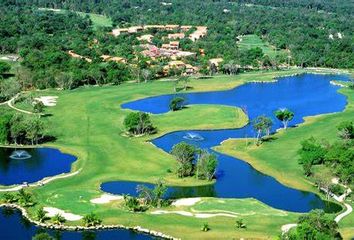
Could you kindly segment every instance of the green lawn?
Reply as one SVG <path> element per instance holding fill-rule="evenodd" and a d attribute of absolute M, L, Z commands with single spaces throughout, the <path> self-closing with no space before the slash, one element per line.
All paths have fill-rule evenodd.
<path fill-rule="evenodd" d="M 253 34 L 249 34 L 251 35 L 246 35 L 242 36 L 242 41 L 238 41 L 237 44 L 240 49 L 249 50 L 249 49 L 258 47 L 262 49 L 263 53 L 267 55 L 272 58 L 273 58 L 277 55 L 286 53 L 283 50 L 279 51 L 280 50 L 277 51 L 275 47 L 271 45 L 267 42 L 263 40 L 258 36 Z"/>
<path fill-rule="evenodd" d="M 227 239 L 244 237 L 271 238 L 280 234 L 280 225 L 294 222 L 297 215 L 288 213 L 282 215 L 277 211 L 253 199 L 244 199 L 228 200 L 223 204 L 216 204 L 215 199 L 205 199 L 205 203 L 196 206 L 196 209 L 205 211 L 215 210 L 220 211 L 231 210 L 235 212 L 252 213 L 243 218 L 247 221 L 248 229 L 244 231 L 234 229 L 235 218 L 221 217 L 202 219 L 177 215 L 153 215 L 149 213 L 135 214 L 125 211 L 119 202 L 101 205 L 90 204 L 90 199 L 100 196 L 101 192 L 99 187 L 102 182 L 114 180 L 125 180 L 149 182 L 154 182 L 160 178 L 164 178 L 167 183 L 173 185 L 191 185 L 208 184 L 208 182 L 197 180 L 193 178 L 179 179 L 173 174 L 166 171 L 175 167 L 175 160 L 169 155 L 146 141 L 170 131 L 185 129 L 224 128 L 241 127 L 247 122 L 247 118 L 238 108 L 210 105 L 193 105 L 180 111 L 152 116 L 152 120 L 160 132 L 151 137 L 129 138 L 124 136 L 123 122 L 124 118 L 130 111 L 121 109 L 120 104 L 145 97 L 173 93 L 175 83 L 166 81 L 156 81 L 151 83 L 141 84 L 130 83 L 117 86 L 91 87 L 84 87 L 69 91 L 59 91 L 51 90 L 38 92 L 43 96 L 52 95 L 59 96 L 57 107 L 45 109 L 53 116 L 46 118 L 49 122 L 48 134 L 58 137 L 57 141 L 46 145 L 58 148 L 66 152 L 76 155 L 79 159 L 73 164 L 72 171 L 82 169 L 79 174 L 69 178 L 54 181 L 44 186 L 32 189 L 39 202 L 39 206 L 47 206 L 56 207 L 77 214 L 84 215 L 92 211 L 96 212 L 103 220 L 103 224 L 122 224 L 132 226 L 138 225 L 185 239 L 195 239 L 199 238 L 208 239 Z M 257 72 L 247 73 L 235 76 L 217 76 L 211 79 L 201 80 L 191 79 L 190 85 L 193 91 L 205 91 L 229 89 L 249 81 L 268 81 L 278 76 L 304 72 L 301 70 L 291 70 L 275 72 Z M 200 228 L 204 222 L 208 222 L 212 230 L 206 233 L 201 233 Z M 35 209 L 30 209 L 32 215 Z"/>
<path fill-rule="evenodd" d="M 112 21 L 109 17 L 102 15 L 98 14 L 90 13 L 77 12 L 79 15 L 84 16 L 88 15 L 90 18 L 95 28 L 100 27 L 112 27 Z"/>
<path fill-rule="evenodd" d="M 153 122 L 158 126 L 160 131 L 165 132 L 169 132 L 171 131 L 185 129 L 186 127 L 192 129 L 204 129 L 227 128 L 239 128 L 244 126 L 248 122 L 248 118 L 241 109 L 233 107 L 227 106 L 203 105 L 191 105 L 180 111 L 173 112 L 169 112 L 165 114 L 159 115 L 153 115 L 152 118 Z M 198 121 L 203 120 L 197 124 L 199 125 L 195 124 L 198 119 Z M 197 128 L 193 128 L 194 125 Z"/>
<path fill-rule="evenodd" d="M 112 27 L 112 20 L 108 17 L 107 16 L 93 13 L 87 13 L 75 11 L 82 17 L 89 16 L 93 24 L 94 29 L 95 28 L 100 27 Z M 44 8 L 40 8 L 40 10 L 45 11 L 52 11 L 58 13 L 62 13 L 68 10 L 63 9 L 56 9 Z"/>

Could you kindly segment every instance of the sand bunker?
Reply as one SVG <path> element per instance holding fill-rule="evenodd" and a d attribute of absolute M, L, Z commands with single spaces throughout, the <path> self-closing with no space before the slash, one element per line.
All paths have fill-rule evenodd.
<path fill-rule="evenodd" d="M 121 200 L 125 197 L 121 196 L 116 196 L 108 194 L 104 194 L 102 195 L 101 196 L 101 197 L 93 199 L 90 200 L 91 203 L 98 204 L 104 204 L 108 203 L 112 201 Z"/>
<path fill-rule="evenodd" d="M 37 101 L 42 102 L 44 106 L 51 107 L 56 106 L 57 102 L 57 98 L 59 97 L 56 96 L 44 96 L 36 98 L 33 100 Z"/>
<path fill-rule="evenodd" d="M 237 216 L 232 214 L 222 213 L 214 213 L 216 214 L 208 213 L 198 213 L 194 214 L 190 212 L 186 211 L 172 211 L 159 210 L 151 212 L 151 214 L 159 215 L 160 214 L 175 214 L 192 217 L 200 218 L 204 218 L 219 217 L 219 216 L 224 217 L 231 217 L 236 218 Z"/>
<path fill-rule="evenodd" d="M 179 199 L 173 202 L 172 205 L 175 206 L 192 206 L 196 204 L 197 202 L 201 201 L 201 198 L 182 198 L 184 199 Z"/>
<path fill-rule="evenodd" d="M 59 214 L 63 217 L 68 221 L 77 221 L 82 219 L 83 217 L 79 215 L 76 215 L 71 213 L 67 213 L 64 211 L 60 209 L 51 207 L 46 207 L 42 208 L 48 213 L 46 215 L 49 217 L 53 217 L 57 214 Z"/>
<path fill-rule="evenodd" d="M 281 229 L 282 233 L 286 233 L 292 228 L 296 227 L 298 225 L 296 224 L 286 224 L 282 226 Z"/>
<path fill-rule="evenodd" d="M 193 213 L 192 213 L 185 211 L 170 211 L 159 210 L 151 212 L 151 214 L 157 214 L 155 215 L 164 214 L 177 214 L 185 216 L 192 216 L 190 217 L 194 216 Z"/>

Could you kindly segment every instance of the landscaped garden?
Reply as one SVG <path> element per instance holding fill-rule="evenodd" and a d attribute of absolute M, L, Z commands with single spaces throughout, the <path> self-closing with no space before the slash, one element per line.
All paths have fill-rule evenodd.
<path fill-rule="evenodd" d="M 241 128 L 254 119 L 251 110 L 244 107 L 208 104 L 194 104 L 199 99 L 187 92 L 226 90 L 251 81 L 271 81 L 278 76 L 302 73 L 303 69 L 277 72 L 259 72 L 247 73 L 236 76 L 216 76 L 210 79 L 192 79 L 188 84 L 190 90 L 175 93 L 174 82 L 170 81 L 153 82 L 139 85 L 135 84 L 124 84 L 120 86 L 110 86 L 81 88 L 71 91 L 46 90 L 39 92 L 41 96 L 58 96 L 56 106 L 45 108 L 44 112 L 48 117 L 41 117 L 47 126 L 46 135 L 57 137 L 54 142 L 46 142 L 45 146 L 53 147 L 78 157 L 71 170 L 75 175 L 49 182 L 26 190 L 32 193 L 37 205 L 28 208 L 30 216 L 36 218 L 41 207 L 50 207 L 80 216 L 85 216 L 92 212 L 101 219 L 103 224 L 122 224 L 128 226 L 140 226 L 185 239 L 205 238 L 258 237 L 273 237 L 280 234 L 282 225 L 296 222 L 300 214 L 272 208 L 253 198 L 228 199 L 203 197 L 192 202 L 171 204 L 171 206 L 153 207 L 142 213 L 133 213 L 127 209 L 125 200 L 119 198 L 103 203 L 94 199 L 100 199 L 103 193 L 100 189 L 102 183 L 113 181 L 131 181 L 145 183 L 155 183 L 162 179 L 166 186 L 207 186 L 218 181 L 218 175 L 211 181 L 200 179 L 192 175 L 181 178 L 176 173 L 176 159 L 165 151 L 168 147 L 159 145 L 159 141 L 170 136 L 177 142 L 177 135 L 173 135 L 172 131 L 182 131 L 196 132 L 207 129 L 217 130 Z M 249 162 L 255 168 L 266 174 L 273 176 L 280 182 L 288 186 L 320 194 L 302 172 L 302 166 L 298 164 L 296 152 L 301 141 L 308 137 L 309 130 L 317 138 L 334 138 L 336 134 L 336 122 L 353 119 L 351 90 L 347 88 L 339 91 L 347 97 L 348 105 L 343 113 L 330 114 L 307 119 L 305 123 L 293 129 L 283 130 L 275 134 L 273 140 L 254 146 L 253 135 L 248 135 L 248 145 L 242 140 L 227 140 L 217 150 Z M 154 133 L 141 136 L 129 136 L 123 123 L 132 110 L 122 109 L 121 104 L 126 107 L 132 101 L 162 94 L 172 94 L 171 96 L 185 96 L 186 105 L 176 111 L 168 111 L 168 101 L 165 103 L 168 113 L 150 114 L 150 120 L 154 127 Z M 350 236 L 353 220 L 351 215 L 340 222 L 340 229 L 344 236 Z M 207 148 L 202 143 L 210 141 L 212 135 L 199 133 L 207 140 L 198 142 L 203 150 Z M 75 220 L 64 223 L 68 225 L 81 224 L 82 220 Z M 291 151 L 279 147 L 299 145 Z M 26 108 L 26 102 L 21 102 L 18 108 Z M 2 110 L 9 111 L 7 106 L 1 106 Z M 241 186 L 245 182 L 232 182 Z M 296 116 L 296 121 L 300 121 L 302 117 Z M 244 138 L 246 132 L 242 132 L 240 137 Z M 238 161 L 230 157 L 229 162 Z M 213 141 L 208 147 L 215 146 Z M 220 162 L 225 159 L 218 156 Z M 200 232 L 202 226 L 206 232 Z M 255 224 L 261 220 L 263 224 Z M 213 99 L 218 102 L 223 99 Z M 1 198 L 5 193 L 0 193 Z"/>

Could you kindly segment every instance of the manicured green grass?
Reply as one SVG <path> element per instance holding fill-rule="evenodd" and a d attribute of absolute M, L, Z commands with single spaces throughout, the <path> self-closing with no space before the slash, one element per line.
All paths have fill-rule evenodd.
<path fill-rule="evenodd" d="M 83 16 L 89 16 L 95 28 L 100 27 L 112 27 L 112 20 L 108 17 L 103 15 L 91 13 L 76 12 L 80 15 Z"/>
<path fill-rule="evenodd" d="M 235 156 L 248 162 L 257 169 L 276 178 L 281 182 L 290 186 L 307 190 L 314 190 L 314 187 L 308 178 L 304 176 L 302 168 L 298 163 L 298 156 L 297 152 L 301 146 L 299 142 L 312 136 L 318 139 L 325 139 L 331 142 L 338 140 L 336 127 L 340 122 L 354 119 L 354 96 L 353 91 L 348 88 L 344 88 L 339 91 L 348 97 L 348 104 L 344 112 L 332 114 L 328 114 L 316 117 L 308 117 L 305 122 L 296 128 L 283 130 L 274 135 L 275 140 L 263 143 L 261 146 L 257 147 L 253 144 L 247 147 L 245 140 L 240 140 L 234 139 L 225 141 L 221 146 L 216 147 L 216 150 L 230 155 Z M 343 219 L 340 223 L 341 229 L 344 233 L 354 235 L 354 213 Z M 253 140 L 248 141 L 253 143 Z"/>
<path fill-rule="evenodd" d="M 245 35 L 242 37 L 242 41 L 237 42 L 237 46 L 238 45 L 240 49 L 245 49 L 249 50 L 249 49 L 258 47 L 262 49 L 263 53 L 267 55 L 272 58 L 273 58 L 277 55 L 286 53 L 283 51 L 278 51 L 272 46 L 267 42 L 263 40 L 258 36 L 253 34 L 249 34 L 251 35 Z"/>
<path fill-rule="evenodd" d="M 163 132 L 178 130 L 191 126 L 191 127 L 195 126 L 196 127 L 195 130 L 200 129 L 230 128 L 239 128 L 244 126 L 248 122 L 248 118 L 241 109 L 227 106 L 203 105 L 191 105 L 182 110 L 174 112 L 169 112 L 165 114 L 159 115 L 153 115 L 152 118 L 153 122 L 158 126 L 159 130 Z M 195 125 L 195 121 L 203 120 L 196 125 Z"/>
<path fill-rule="evenodd" d="M 217 214 L 224 214 L 229 216 L 223 216 L 207 218 L 195 218 L 196 222 L 199 222 L 199 229 L 202 225 L 202 223 L 208 222 L 211 229 L 212 229 L 209 234 L 199 233 L 200 238 L 208 237 L 216 239 L 223 238 L 227 239 L 236 238 L 255 238 L 255 237 L 264 239 L 273 237 L 278 234 L 282 225 L 295 222 L 300 214 L 296 213 L 292 213 L 272 208 L 254 199 L 227 199 L 203 198 L 193 206 L 170 207 L 167 211 L 185 211 L 196 215 Z M 247 229 L 237 229 L 235 226 L 235 221 L 241 218 L 246 225 Z M 224 222 L 224 226 L 214 225 L 214 220 Z M 216 230 L 220 231 L 224 235 L 217 236 Z M 178 214 L 168 213 L 175 217 Z"/>
<path fill-rule="evenodd" d="M 95 28 L 100 27 L 112 27 L 113 22 L 112 21 L 110 18 L 104 15 L 97 14 L 93 13 L 88 13 L 76 11 L 76 13 L 83 17 L 88 16 L 89 16 L 93 24 L 94 29 Z M 45 11 L 52 11 L 56 13 L 63 13 L 69 10 L 61 9 L 55 9 L 55 12 L 54 9 L 45 8 L 41 8 L 40 10 Z"/>
<path fill-rule="evenodd" d="M 90 199 L 97 197 L 102 193 L 99 188 L 101 183 L 113 180 L 126 180 L 148 182 L 154 182 L 160 178 L 164 178 L 168 185 L 196 185 L 209 183 L 194 178 L 178 179 L 174 174 L 166 171 L 175 167 L 175 160 L 169 155 L 146 141 L 170 131 L 183 129 L 226 128 L 242 126 L 248 121 L 238 108 L 210 105 L 197 105 L 175 112 L 152 116 L 152 120 L 158 128 L 159 133 L 151 137 L 129 138 L 124 136 L 123 120 L 130 111 L 121 109 L 120 104 L 137 99 L 163 94 L 174 93 L 174 82 L 155 82 L 144 84 L 124 84 L 120 86 L 90 87 L 84 87 L 70 91 L 47 91 L 39 92 L 45 96 L 50 95 L 59 96 L 57 107 L 47 108 L 47 113 L 52 113 L 51 117 L 45 118 L 49 123 L 48 133 L 57 137 L 58 141 L 47 144 L 77 156 L 78 160 L 73 164 L 72 171 L 81 169 L 80 173 L 72 177 L 54 181 L 44 186 L 32 189 L 41 206 L 47 206 L 56 207 L 77 214 L 84 215 L 92 211 L 96 212 L 103 220 L 104 224 L 122 224 L 132 226 L 138 225 L 185 239 L 203 239 L 251 237 L 262 238 L 266 236 L 273 237 L 280 233 L 280 225 L 288 223 L 292 223 L 295 219 L 293 214 L 278 216 L 256 214 L 247 216 L 248 230 L 234 230 L 235 219 L 224 217 L 201 219 L 176 215 L 152 215 L 148 213 L 136 214 L 124 210 L 119 202 L 101 205 L 90 204 Z M 291 70 L 275 72 L 255 72 L 243 74 L 236 76 L 217 76 L 211 79 L 201 80 L 191 79 L 190 85 L 193 91 L 205 91 L 229 89 L 249 81 L 268 81 L 278 76 L 304 72 L 300 70 Z M 245 199 L 237 205 L 237 200 L 228 202 L 215 208 L 217 210 L 231 209 L 236 212 L 260 208 L 254 205 L 255 200 Z M 209 233 L 201 233 L 200 228 L 204 222 L 208 222 L 212 229 Z M 211 204 L 199 207 L 212 210 L 215 206 Z M 268 211 L 272 213 L 272 209 L 264 206 L 262 212 Z M 241 205 L 249 206 L 241 209 Z"/>

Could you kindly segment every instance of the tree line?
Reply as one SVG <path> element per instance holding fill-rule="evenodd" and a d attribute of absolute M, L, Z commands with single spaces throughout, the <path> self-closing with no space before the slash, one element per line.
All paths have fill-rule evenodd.
<path fill-rule="evenodd" d="M 327 0 L 319 1 L 293 1 L 286 7 L 282 1 L 210 1 L 173 0 L 171 6 L 165 6 L 154 0 L 140 1 L 93 0 L 85 1 L 72 0 L 66 1 L 5 0 L 0 2 L 0 54 L 16 53 L 22 57 L 21 66 L 12 70 L 14 77 L 0 77 L 0 98 L 7 99 L 20 90 L 31 88 L 56 88 L 69 89 L 88 84 L 100 85 L 105 84 L 117 84 L 130 80 L 147 81 L 161 75 L 167 60 L 163 59 L 152 61 L 139 54 L 137 35 L 123 34 L 117 37 L 109 35 L 111 28 L 93 28 L 93 24 L 89 17 L 81 16 L 74 11 L 91 12 L 105 15 L 113 20 L 115 26 L 123 27 L 140 24 L 161 24 L 204 25 L 208 26 L 208 35 L 195 43 L 187 39 L 179 41 L 185 50 L 196 52 L 197 56 L 185 60 L 186 62 L 199 67 L 202 73 L 221 71 L 227 74 L 239 73 L 238 65 L 244 65 L 274 67 L 286 63 L 301 66 L 333 67 L 340 68 L 354 68 L 353 45 L 353 15 L 347 11 L 353 3 L 347 0 L 339 3 Z M 272 58 L 264 53 L 261 48 L 240 49 L 236 43 L 238 37 L 246 34 L 255 34 L 275 46 L 278 53 Z M 101 55 L 111 55 L 125 58 L 129 64 L 102 61 Z M 208 65 L 208 58 L 223 57 L 224 61 L 220 69 Z M 38 7 L 61 8 L 69 11 L 54 12 L 39 10 Z M 93 61 L 91 62 L 69 56 L 70 50 Z M 158 45 L 162 44 L 161 39 L 154 38 L 154 43 Z M 173 69 L 169 74 L 178 75 L 178 69 Z M 199 49 L 204 49 L 205 55 L 199 54 Z M 0 63 L 0 76 L 2 69 L 3 63 Z M 230 13 L 223 13 L 226 8 Z"/>
<path fill-rule="evenodd" d="M 45 124 L 43 120 L 37 115 L 26 115 L 19 113 L 13 113 L 6 111 L 0 111 L 1 115 L 0 116 L 0 143 L 5 144 L 30 144 L 32 145 L 37 144 L 47 139 L 46 132 Z"/>

